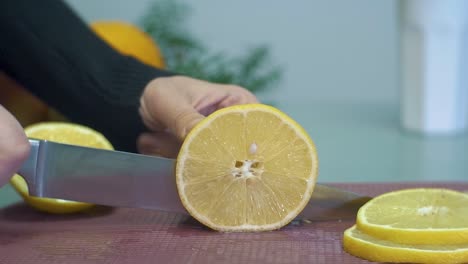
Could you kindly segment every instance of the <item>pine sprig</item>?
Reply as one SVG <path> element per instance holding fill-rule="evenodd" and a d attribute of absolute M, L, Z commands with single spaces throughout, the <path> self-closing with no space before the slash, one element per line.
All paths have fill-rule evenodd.
<path fill-rule="evenodd" d="M 272 89 L 281 80 L 282 70 L 279 66 L 273 65 L 270 58 L 270 51 L 267 45 L 263 45 L 248 49 L 244 55 L 239 57 L 233 57 L 219 51 L 214 52 L 207 49 L 203 43 L 189 32 L 186 26 L 186 18 L 191 14 L 191 7 L 177 0 L 159 0 L 153 2 L 141 22 L 142 27 L 158 44 L 162 51 L 168 70 L 193 77 L 217 83 L 236 84 L 244 87 L 255 93 Z"/>

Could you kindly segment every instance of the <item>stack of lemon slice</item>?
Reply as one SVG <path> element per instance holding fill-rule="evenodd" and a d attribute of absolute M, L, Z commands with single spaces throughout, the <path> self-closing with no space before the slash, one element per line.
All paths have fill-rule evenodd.
<path fill-rule="evenodd" d="M 425 188 L 419 188 L 396 191 L 381 195 L 373 199 L 363 206 L 358 212 L 356 225 L 346 230 L 343 237 L 344 248 L 348 253 L 368 260 L 381 262 L 414 263 L 468 263 L 468 194 L 447 189 Z"/>

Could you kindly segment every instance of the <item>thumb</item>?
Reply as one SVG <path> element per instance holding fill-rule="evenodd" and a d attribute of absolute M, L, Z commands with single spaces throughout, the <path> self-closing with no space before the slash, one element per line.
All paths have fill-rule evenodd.
<path fill-rule="evenodd" d="M 148 155 L 154 155 L 166 157 L 173 158 L 177 157 L 181 144 L 181 142 L 173 135 L 167 132 L 153 132 L 151 133 L 142 133 L 139 137 L 137 141 L 137 146 L 140 153 Z"/>
<path fill-rule="evenodd" d="M 198 111 L 193 108 L 187 108 L 179 110 L 172 120 L 174 120 L 168 127 L 182 142 L 190 131 L 191 131 L 194 126 L 204 119 L 204 116 L 199 113 Z"/>

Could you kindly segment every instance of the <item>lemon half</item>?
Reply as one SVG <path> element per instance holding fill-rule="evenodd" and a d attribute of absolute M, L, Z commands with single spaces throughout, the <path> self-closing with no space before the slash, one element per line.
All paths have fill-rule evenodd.
<path fill-rule="evenodd" d="M 296 217 L 309 202 L 316 182 L 318 171 L 318 159 L 315 145 L 304 129 L 292 119 L 274 107 L 258 104 L 250 104 L 227 107 L 217 111 L 207 117 L 194 127 L 186 138 L 178 155 L 176 169 L 176 179 L 179 195 L 184 206 L 193 217 L 210 228 L 221 231 L 260 231 L 277 229 L 287 224 Z"/>
<path fill-rule="evenodd" d="M 113 149 L 113 147 L 109 141 L 100 133 L 88 127 L 76 124 L 56 122 L 45 122 L 34 124 L 25 128 L 25 132 L 28 137 L 32 138 L 48 140 L 63 143 L 105 149 Z M 28 191 L 28 187 L 25 181 L 20 175 L 16 174 L 11 178 L 10 183 L 14 188 L 22 197 L 27 204 L 40 211 L 58 214 L 73 213 L 85 210 L 93 206 L 92 204 L 58 199 L 45 198 L 30 196 Z"/>

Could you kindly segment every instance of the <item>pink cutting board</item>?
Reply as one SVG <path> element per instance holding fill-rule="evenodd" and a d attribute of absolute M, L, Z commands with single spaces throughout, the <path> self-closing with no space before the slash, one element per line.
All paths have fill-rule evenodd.
<path fill-rule="evenodd" d="M 277 231 L 257 233 L 221 233 L 209 230 L 188 216 L 140 209 L 124 209 L 98 208 L 80 215 L 66 216 L 50 215 L 36 212 L 24 204 L 20 203 L 0 210 L 0 264 L 83 263 L 134 263 L 138 264 L 153 263 L 329 263 L 368 263 L 344 252 L 342 248 L 342 232 L 354 224 L 354 219 L 329 221 L 318 221 L 307 223 L 296 221 Z M 446 187 L 458 190 L 468 190 L 468 182 L 462 183 L 440 183 L 370 184 L 332 184 L 338 187 L 368 195 L 375 195 L 397 189 L 412 187 Z"/>

